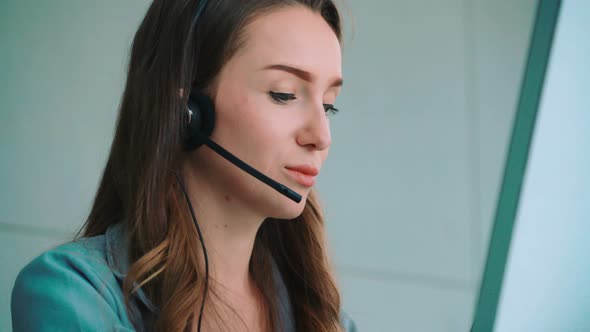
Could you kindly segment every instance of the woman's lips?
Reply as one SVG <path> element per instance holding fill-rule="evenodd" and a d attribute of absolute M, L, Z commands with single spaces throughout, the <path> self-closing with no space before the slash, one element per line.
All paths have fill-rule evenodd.
<path fill-rule="evenodd" d="M 304 186 L 308 187 L 312 187 L 315 183 L 315 175 L 312 175 L 304 173 L 296 169 L 293 169 L 287 168 L 287 171 L 295 181 Z"/>

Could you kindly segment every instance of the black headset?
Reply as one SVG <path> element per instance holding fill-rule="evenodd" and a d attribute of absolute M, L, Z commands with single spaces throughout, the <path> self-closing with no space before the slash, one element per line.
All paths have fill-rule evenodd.
<path fill-rule="evenodd" d="M 193 150 L 205 143 L 204 138 L 210 136 L 213 130 L 215 123 L 215 115 L 213 102 L 210 97 L 195 89 L 191 89 L 188 99 L 187 108 L 188 115 L 187 136 L 184 143 L 186 150 Z M 208 3 L 208 0 L 201 0 L 192 21 L 191 29 L 196 30 L 199 19 Z M 188 34 L 189 38 L 192 34 Z"/>
<path fill-rule="evenodd" d="M 206 138 L 210 137 L 211 134 L 215 125 L 215 112 L 213 103 L 210 97 L 196 90 L 192 90 L 189 96 L 187 106 L 188 118 L 188 122 L 186 130 L 186 138 L 184 142 L 185 148 L 187 150 L 194 150 L 206 143 Z"/>
<path fill-rule="evenodd" d="M 272 179 L 241 160 L 231 153 L 220 146 L 210 139 L 211 134 L 215 126 L 215 111 L 213 102 L 210 97 L 197 90 L 192 89 L 188 97 L 187 108 L 188 125 L 186 127 L 186 138 L 184 142 L 184 146 L 186 150 L 194 150 L 202 145 L 206 145 L 227 160 L 244 171 L 261 181 L 295 202 L 299 203 L 303 197 L 286 186 Z M 195 30 L 199 19 L 209 0 L 202 0 L 197 10 L 193 23 L 193 28 Z"/>

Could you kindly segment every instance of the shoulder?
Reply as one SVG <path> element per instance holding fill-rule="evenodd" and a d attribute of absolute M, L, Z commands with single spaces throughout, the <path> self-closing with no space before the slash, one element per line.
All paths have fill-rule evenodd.
<path fill-rule="evenodd" d="M 48 281 L 60 281 L 67 282 L 67 285 L 71 287 L 77 286 L 76 281 L 84 281 L 90 283 L 94 283 L 101 281 L 104 283 L 111 273 L 106 260 L 104 235 L 91 238 L 85 238 L 58 246 L 43 253 L 34 259 L 23 268 L 17 277 L 14 291 L 19 290 L 21 286 L 28 286 L 34 281 L 39 287 Z M 52 286 L 46 289 L 51 290 Z"/>
<path fill-rule="evenodd" d="M 102 328 L 109 330 L 123 317 L 120 287 L 107 262 L 104 235 L 67 243 L 47 251 L 37 257 L 23 268 L 18 275 L 13 288 L 11 302 L 13 329 L 20 331 L 44 331 L 52 328 L 74 330 L 94 330 Z"/>
<path fill-rule="evenodd" d="M 357 326 L 351 316 L 347 313 L 341 310 L 340 315 L 340 324 L 344 329 L 345 332 L 358 332 Z"/>
<path fill-rule="evenodd" d="M 105 252 L 105 239 L 104 235 L 88 238 L 84 238 L 74 241 L 66 243 L 54 248 L 46 251 L 34 259 L 21 270 L 19 277 L 23 277 L 40 270 L 59 271 L 64 269 L 69 270 L 77 268 L 89 273 L 88 269 L 95 270 L 95 269 L 108 268 Z"/>

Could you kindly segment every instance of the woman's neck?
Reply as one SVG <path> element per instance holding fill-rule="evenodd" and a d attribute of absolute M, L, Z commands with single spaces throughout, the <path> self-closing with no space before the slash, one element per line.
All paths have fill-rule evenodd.
<path fill-rule="evenodd" d="M 193 207 L 197 221 L 203 237 L 208 257 L 210 278 L 233 292 L 240 294 L 249 294 L 252 286 L 249 265 L 257 232 L 265 218 L 253 212 L 251 208 L 236 199 L 231 199 L 227 193 L 207 181 L 206 177 L 200 177 L 195 174 L 189 174 L 185 180 L 189 198 Z"/>
<path fill-rule="evenodd" d="M 200 228 L 208 255 L 210 286 L 212 292 L 208 297 L 207 302 L 211 301 L 212 306 L 206 305 L 203 321 L 204 326 L 210 326 L 213 330 L 217 329 L 215 321 L 220 318 L 226 323 L 240 331 L 244 329 L 244 324 L 248 327 L 248 331 L 257 332 L 268 331 L 270 327 L 268 306 L 250 271 L 250 262 L 257 233 L 265 217 L 254 212 L 251 207 L 236 199 L 232 199 L 230 195 L 214 183 L 210 182 L 211 177 L 185 170 L 185 185 Z M 220 310 L 208 314 L 208 310 Z"/>

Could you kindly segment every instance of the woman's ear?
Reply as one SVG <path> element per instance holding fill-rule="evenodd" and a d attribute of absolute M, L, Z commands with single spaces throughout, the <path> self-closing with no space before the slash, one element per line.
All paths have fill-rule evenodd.
<path fill-rule="evenodd" d="M 180 88 L 182 89 L 179 89 L 179 93 L 180 97 L 184 97 L 184 89 Z"/>

